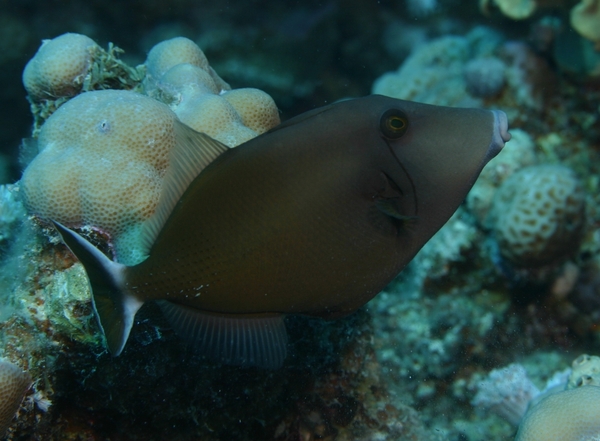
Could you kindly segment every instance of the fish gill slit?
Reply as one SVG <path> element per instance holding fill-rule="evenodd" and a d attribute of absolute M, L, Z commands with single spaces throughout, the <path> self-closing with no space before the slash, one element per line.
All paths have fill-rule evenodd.
<path fill-rule="evenodd" d="M 414 197 L 415 214 L 414 215 L 415 217 L 418 216 L 418 207 L 419 207 L 417 194 L 414 182 L 411 176 L 407 170 L 395 154 L 391 146 L 388 141 L 389 140 L 384 139 L 385 142 L 392 155 L 407 177 L 410 183 Z"/>

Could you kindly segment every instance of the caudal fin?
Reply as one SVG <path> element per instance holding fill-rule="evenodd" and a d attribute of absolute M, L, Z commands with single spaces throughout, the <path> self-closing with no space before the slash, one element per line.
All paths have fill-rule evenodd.
<path fill-rule="evenodd" d="M 55 227 L 68 247 L 76 256 L 85 268 L 89 279 L 92 292 L 92 302 L 94 311 L 105 337 L 109 351 L 114 356 L 118 356 L 122 351 L 128 338 L 133 322 L 134 316 L 143 303 L 130 293 L 126 288 L 124 275 L 126 266 L 112 261 L 83 237 L 57 222 L 53 221 Z"/>

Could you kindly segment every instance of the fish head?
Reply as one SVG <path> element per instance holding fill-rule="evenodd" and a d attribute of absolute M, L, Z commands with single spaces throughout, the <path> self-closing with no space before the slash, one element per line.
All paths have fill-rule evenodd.
<path fill-rule="evenodd" d="M 410 182 L 410 189 L 415 199 L 415 216 L 427 227 L 439 228 L 458 208 L 477 179 L 484 166 L 499 153 L 510 138 L 507 119 L 504 112 L 496 110 L 471 109 L 435 106 L 407 101 L 378 97 L 377 101 L 381 102 L 379 112 L 379 132 L 382 139 L 391 151 L 395 161 L 388 164 L 387 168 L 396 169 L 396 173 L 390 172 L 390 176 L 397 176 L 402 172 Z"/>
<path fill-rule="evenodd" d="M 371 149 L 371 157 L 376 159 L 376 165 L 390 182 L 391 188 L 396 188 L 401 197 L 395 199 L 393 206 L 387 205 L 382 208 L 391 210 L 389 214 L 415 219 L 414 227 L 420 237 L 430 237 L 448 220 L 464 199 L 485 165 L 499 153 L 510 137 L 506 115 L 503 111 L 477 109 L 455 108 L 429 105 L 374 95 L 363 99 L 361 110 L 363 121 L 370 121 L 367 125 L 370 134 L 362 134 L 370 141 L 363 143 L 365 149 Z"/>

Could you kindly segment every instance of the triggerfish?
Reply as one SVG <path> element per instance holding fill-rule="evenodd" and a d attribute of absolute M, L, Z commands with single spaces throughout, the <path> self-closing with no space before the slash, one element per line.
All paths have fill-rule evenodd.
<path fill-rule="evenodd" d="M 510 140 L 506 115 L 500 111 L 440 107 L 378 96 L 343 101 L 304 113 L 233 149 L 180 123 L 177 127 L 179 140 L 173 149 L 156 213 L 142 226 L 145 260 L 134 266 L 125 266 L 109 259 L 83 237 L 55 222 L 66 244 L 82 262 L 90 279 L 94 308 L 111 354 L 120 354 L 128 338 L 137 311 L 146 301 L 157 300 L 176 331 L 213 359 L 230 364 L 276 368 L 282 364 L 286 354 L 287 336 L 283 318 L 287 313 L 332 318 L 348 315 L 369 301 L 392 280 L 457 209 L 485 165 Z"/>

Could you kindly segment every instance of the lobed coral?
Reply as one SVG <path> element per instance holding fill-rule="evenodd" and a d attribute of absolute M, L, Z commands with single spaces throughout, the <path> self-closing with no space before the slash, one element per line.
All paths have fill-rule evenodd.
<path fill-rule="evenodd" d="M 125 235 L 131 227 L 149 217 L 154 211 L 160 192 L 162 179 L 168 164 L 168 153 L 175 144 L 176 136 L 174 128 L 176 117 L 166 105 L 150 98 L 133 92 L 106 90 L 85 93 L 64 104 L 43 125 L 38 141 L 40 152 L 25 170 L 21 183 L 30 210 L 43 218 L 52 219 L 71 226 L 95 226 L 114 236 Z"/>
<path fill-rule="evenodd" d="M 279 377 L 271 375 L 263 382 L 256 380 L 252 373 L 217 369 L 223 378 L 220 382 L 208 381 L 212 371 L 181 349 L 167 327 L 153 326 L 158 321 L 141 318 L 144 329 L 135 335 L 129 358 L 116 361 L 96 355 L 102 348 L 79 345 L 85 338 L 65 339 L 68 326 L 57 326 L 59 319 L 78 326 L 80 310 L 91 312 L 84 301 L 70 302 L 65 295 L 90 294 L 80 284 L 86 276 L 78 265 L 52 273 L 47 268 L 42 279 L 30 271 L 28 288 L 11 296 L 38 310 L 36 317 L 47 310 L 53 332 L 47 331 L 50 357 L 58 356 L 60 368 L 45 363 L 44 372 L 61 372 L 62 382 L 48 382 L 57 385 L 56 407 L 41 421 L 52 424 L 57 437 L 72 433 L 91 438 L 112 438 L 134 433 L 146 439 L 161 438 L 165 427 L 172 428 L 171 436 L 188 437 L 195 431 L 202 432 L 202 439 L 230 439 L 241 433 L 253 439 L 305 437 L 333 437 L 330 424 L 354 412 L 359 415 L 346 428 L 354 430 L 355 440 L 361 428 L 363 438 L 395 439 L 401 436 L 397 431 L 411 426 L 404 413 L 391 411 L 387 404 L 417 400 L 422 418 L 452 439 L 501 439 L 498 433 L 485 426 L 489 420 L 469 417 L 478 429 L 467 437 L 453 428 L 456 415 L 465 412 L 465 400 L 448 398 L 448 383 L 465 377 L 482 363 L 498 362 L 498 358 L 529 350 L 535 337 L 517 327 L 522 324 L 518 311 L 507 309 L 509 301 L 500 283 L 495 282 L 484 253 L 476 254 L 485 236 L 462 209 L 402 277 L 403 285 L 398 282 L 369 305 L 369 312 L 376 314 L 377 333 L 362 336 L 374 340 L 385 366 L 370 371 L 359 366 L 357 372 L 366 376 L 374 372 L 404 381 L 402 386 L 377 385 L 380 395 L 378 405 L 365 405 L 366 412 L 347 398 L 364 401 L 355 395 L 330 392 L 340 384 L 346 384 L 346 390 L 356 390 L 356 385 L 348 386 L 347 378 L 338 374 L 323 378 L 322 389 L 313 392 L 319 399 L 310 402 L 304 390 L 296 397 L 277 388 L 278 378 L 297 383 L 288 370 Z M 547 127 L 534 113 L 523 112 L 528 118 L 510 118 L 522 128 L 504 150 L 489 166 L 491 192 L 516 169 L 536 162 L 533 144 L 540 145 L 537 131 L 539 127 L 551 134 L 568 124 L 573 115 Z M 207 72 L 183 62 L 169 74 L 183 79 L 178 83 L 165 75 L 161 82 L 166 87 L 147 92 L 175 108 L 189 95 L 182 85 L 200 89 Z M 511 80 L 512 63 L 498 52 L 467 54 L 481 59 L 491 53 L 503 58 L 508 67 L 504 93 L 484 102 L 505 108 L 506 100 L 525 90 L 525 80 Z M 320 330 L 308 343 L 315 343 L 308 351 L 317 361 L 324 352 L 333 360 L 341 350 L 326 347 Z M 429 93 L 426 81 L 419 93 L 442 101 L 452 94 L 444 92 L 443 62 L 436 66 L 431 62 L 430 70 L 438 69 L 440 93 Z M 455 71 L 454 84 L 461 82 L 460 97 L 471 100 L 464 75 L 468 61 Z M 300 412 L 291 411 L 282 424 L 277 413 L 286 408 L 276 403 L 276 395 L 285 397 L 285 403 L 299 404 Z M 397 427 L 392 435 L 373 427 L 371 417 L 387 418 L 387 424 Z M 59 266 L 72 261 L 59 247 L 50 247 Z M 38 437 L 49 433 L 32 418 L 30 424 Z M 304 361 L 294 368 L 298 371 L 320 364 Z M 492 198 L 488 204 L 482 204 L 477 218 L 484 219 Z M 111 418 L 121 415 L 118 431 L 107 434 L 115 425 Z M 240 69 L 239 64 L 231 63 L 231 70 L 265 72 L 259 69 Z M 186 70 L 198 78 L 188 82 L 181 73 Z M 370 383 L 361 387 L 366 393 L 376 390 Z M 298 334 L 306 340 L 306 328 L 300 325 Z M 37 330 L 31 339 L 42 340 L 43 332 Z M 413 284 L 413 273 L 426 274 Z M 28 253 L 21 258 L 34 263 L 34 256 Z M 370 427 L 358 426 L 359 418 L 364 418 Z M 238 403 L 250 410 L 232 411 Z M 22 341 L 24 333 L 18 332 L 13 339 Z M 289 83 L 286 90 L 299 87 L 299 83 Z M 551 94 L 560 94 L 560 89 L 550 87 Z M 222 90 L 209 88 L 211 94 L 218 95 Z M 136 402 L 145 402 L 144 407 L 130 405 Z M 520 87 L 508 89 L 511 81 Z M 504 161 L 509 152 L 514 161 Z M 79 423 L 93 420 L 94 426 Z M 518 144 L 521 148 L 506 150 Z M 158 383 L 168 386 L 156 389 Z M 159 418 L 145 419 L 149 414 Z M 478 284 L 487 275 L 488 281 Z M 556 105 L 557 112 L 565 109 Z"/>
<path fill-rule="evenodd" d="M 498 244 L 501 255 L 515 265 L 521 267 L 537 267 L 557 261 L 574 253 L 577 249 L 585 228 L 585 194 L 582 186 L 572 170 L 565 166 L 553 165 L 538 165 L 526 167 L 514 174 L 502 184 L 495 196 L 488 223 L 492 226 L 495 239 Z"/>
<path fill-rule="evenodd" d="M 187 38 L 183 37 L 177 37 L 157 44 L 149 51 L 145 64 L 147 67 L 147 81 L 159 81 L 162 76 L 172 67 L 180 64 L 187 64 L 198 67 L 203 70 L 208 70 L 209 66 L 208 60 L 202 51 L 194 42 Z"/>
<path fill-rule="evenodd" d="M 556 372 L 548 380 L 542 391 L 538 390 L 527 376 L 525 369 L 519 364 L 512 364 L 504 368 L 491 371 L 487 379 L 479 383 L 477 395 L 471 402 L 473 406 L 482 406 L 496 413 L 519 428 L 515 441 L 595 441 L 600 435 L 600 388 L 595 378 L 600 370 L 600 357 L 583 354 L 572 362 L 572 369 Z"/>
<path fill-rule="evenodd" d="M 149 52 L 146 63 L 148 74 L 145 83 L 147 93 L 158 99 L 129 91 L 107 90 L 86 92 L 63 104 L 42 126 L 37 141 L 39 153 L 25 170 L 21 182 L 29 209 L 39 216 L 77 227 L 91 226 L 110 235 L 120 262 L 134 264 L 140 257 L 136 249 L 138 231 L 142 222 L 150 217 L 155 209 L 162 186 L 162 179 L 167 169 L 169 152 L 178 140 L 175 125 L 178 119 L 198 131 L 204 132 L 232 148 L 266 131 L 280 122 L 277 107 L 267 94 L 257 89 L 232 90 L 212 69 L 199 47 L 186 38 L 176 38 L 159 44 Z M 79 84 L 72 77 L 72 69 L 68 68 L 64 79 Z M 53 48 L 64 39 L 58 38 L 52 41 Z M 58 53 L 68 52 L 70 45 Z"/>
<path fill-rule="evenodd" d="M 149 52 L 146 62 L 148 74 L 145 82 L 148 93 L 169 104 L 181 121 L 195 130 L 209 135 L 230 147 L 234 147 L 270 129 L 280 122 L 277 107 L 269 95 L 257 89 L 242 89 L 232 90 L 209 65 L 205 55 L 197 45 L 187 38 L 177 37 L 158 44 Z"/>
<path fill-rule="evenodd" d="M 84 80 L 92 65 L 93 49 L 99 46 L 90 38 L 80 34 L 68 33 L 50 40 L 44 40 L 37 53 L 27 64 L 23 73 L 23 83 L 32 101 L 39 101 L 43 99 L 73 96 L 79 93 L 82 89 Z"/>
<path fill-rule="evenodd" d="M 0 361 L 0 437 L 2 437 L 11 423 L 13 417 L 18 409 L 25 394 L 31 385 L 31 376 L 18 367 L 11 363 L 6 361 Z"/>
<path fill-rule="evenodd" d="M 32 113 L 34 118 L 33 137 L 37 137 L 41 126 L 53 112 L 72 97 L 87 91 L 108 89 L 131 90 L 141 89 L 140 83 L 144 75 L 144 68 L 139 66 L 132 69 L 117 57 L 124 51 L 110 43 L 107 50 L 103 49 L 87 36 L 79 34 L 67 33 L 50 40 L 45 40 L 33 58 L 27 63 L 22 76 L 23 85 L 27 91 Z"/>
<path fill-rule="evenodd" d="M 542 399 L 529 410 L 520 425 L 515 441 L 592 441 L 600 438 L 600 386 L 585 386 L 576 389 L 566 390 L 546 396 Z"/>
<path fill-rule="evenodd" d="M 35 55 L 27 64 L 23 72 L 22 79 L 25 88 L 35 117 L 39 117 L 40 111 L 48 112 L 47 116 L 69 98 L 86 91 L 108 89 L 108 88 L 129 90 L 138 88 L 139 84 L 144 76 L 144 68 L 139 66 L 134 68 L 127 65 L 117 57 L 124 51 L 109 43 L 107 51 L 103 49 L 87 36 L 73 33 L 67 33 L 50 40 L 44 40 L 41 46 Z"/>

